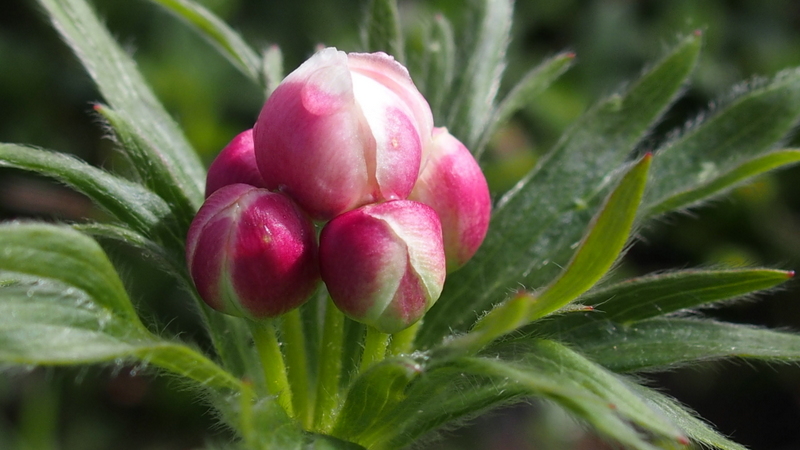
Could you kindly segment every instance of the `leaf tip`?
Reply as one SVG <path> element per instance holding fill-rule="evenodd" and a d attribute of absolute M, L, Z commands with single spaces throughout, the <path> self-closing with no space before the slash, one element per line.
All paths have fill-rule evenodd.
<path fill-rule="evenodd" d="M 795 271 L 793 270 L 789 270 L 791 271 L 784 272 L 786 273 L 786 277 L 787 279 L 791 279 L 794 278 L 795 274 Z"/>
<path fill-rule="evenodd" d="M 690 441 L 686 436 L 679 436 L 677 439 L 677 441 L 680 445 L 685 446 L 689 446 L 691 442 Z"/>
<path fill-rule="evenodd" d="M 703 33 L 702 29 L 696 29 L 693 31 L 693 35 L 697 37 L 701 37 L 703 34 Z"/>

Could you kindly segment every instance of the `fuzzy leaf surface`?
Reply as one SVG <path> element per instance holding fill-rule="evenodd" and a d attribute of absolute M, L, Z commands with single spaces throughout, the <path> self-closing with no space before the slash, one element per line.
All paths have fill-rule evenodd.
<path fill-rule="evenodd" d="M 177 176 L 181 188 L 197 209 L 202 204 L 205 178 L 205 170 L 197 154 L 188 142 L 179 127 L 158 101 L 138 71 L 135 63 L 130 57 L 114 40 L 87 3 L 83 0 L 39 0 L 55 27 L 80 60 L 104 97 L 114 109 L 128 112 L 137 129 L 149 137 Z"/>
<path fill-rule="evenodd" d="M 197 30 L 199 34 L 213 45 L 241 72 L 257 85 L 265 84 L 260 75 L 261 61 L 257 53 L 245 42 L 243 38 L 216 15 L 201 5 L 189 0 L 151 0 L 185 21 Z"/>
<path fill-rule="evenodd" d="M 544 336 L 554 336 L 559 339 L 578 333 L 580 328 L 585 326 L 592 327 L 598 326 L 598 322 L 608 322 L 625 324 L 656 317 L 686 309 L 706 306 L 716 302 L 738 297 L 774 287 L 791 279 L 793 273 L 774 269 L 731 269 L 729 270 L 690 270 L 645 276 L 624 281 L 595 291 L 591 291 L 579 299 L 580 304 L 594 307 L 593 311 L 582 313 L 570 313 L 554 316 L 549 320 L 533 324 L 526 329 L 526 333 Z"/>
<path fill-rule="evenodd" d="M 583 327 L 569 337 L 570 344 L 602 365 L 616 372 L 624 372 L 648 370 L 661 370 L 688 362 L 736 357 L 781 362 L 800 362 L 800 334 L 781 332 L 744 325 L 685 318 L 644 320 L 628 326 L 608 323 L 600 323 L 593 327 Z"/>
<path fill-rule="evenodd" d="M 572 255 L 574 246 L 581 238 L 623 163 L 636 144 L 676 97 L 695 65 L 700 49 L 700 39 L 697 35 L 686 38 L 623 95 L 609 98 L 581 117 L 542 161 L 510 192 L 500 201 L 494 212 L 486 239 L 472 260 L 460 270 L 449 275 L 441 298 L 427 314 L 417 342 L 422 347 L 431 346 L 452 330 L 461 331 L 468 329 L 478 316 L 521 285 L 535 287 L 543 286 L 552 281 Z"/>
<path fill-rule="evenodd" d="M 82 364 L 109 361 L 137 360 L 169 370 L 205 385 L 236 389 L 238 381 L 200 353 L 182 344 L 163 340 L 151 334 L 140 322 L 116 272 L 98 245 L 91 239 L 68 227 L 38 224 L 9 224 L 0 227 L 0 246 L 3 250 L 0 260 L 3 281 L 0 285 L 0 361 L 13 364 L 32 364 L 53 365 Z"/>
<path fill-rule="evenodd" d="M 650 402 L 651 406 L 657 409 L 676 424 L 694 441 L 712 448 L 723 450 L 746 450 L 745 447 L 730 440 L 720 434 L 702 420 L 698 418 L 694 412 L 681 405 L 675 400 L 653 389 L 648 388 L 631 381 L 623 379 L 631 389 Z"/>
<path fill-rule="evenodd" d="M 509 0 L 469 0 L 466 10 L 475 13 L 474 25 L 468 27 L 471 37 L 465 47 L 466 52 L 463 56 L 466 60 L 465 66 L 460 68 L 455 80 L 456 87 L 451 98 L 451 107 L 446 120 L 446 125 L 450 132 L 464 143 L 468 149 L 475 151 L 482 132 L 486 129 L 489 122 L 506 65 L 505 58 L 510 36 L 513 13 L 513 2 Z"/>
<path fill-rule="evenodd" d="M 476 157 L 480 157 L 489 141 L 500 127 L 510 119 L 512 115 L 546 89 L 565 72 L 569 69 L 574 61 L 574 53 L 562 53 L 543 62 L 526 73 L 496 107 L 475 149 Z"/>
<path fill-rule="evenodd" d="M 111 174 L 68 155 L 15 144 L 0 144 L 0 167 L 9 167 L 34 172 L 57 180 L 88 196 L 97 205 L 134 230 L 146 236 L 155 237 L 163 235 L 165 225 L 171 221 L 169 207 L 161 198 L 143 187 Z"/>
<path fill-rule="evenodd" d="M 800 114 L 800 69 L 782 72 L 775 79 L 740 96 L 708 119 L 657 151 L 653 166 L 653 184 L 645 202 L 651 215 L 691 205 L 713 194 L 723 191 L 742 180 L 765 170 L 764 165 L 776 164 L 782 158 L 763 160 L 759 163 L 750 161 L 764 156 L 797 125 Z"/>
<path fill-rule="evenodd" d="M 404 52 L 403 36 L 400 24 L 400 19 L 396 0 L 370 0 L 365 19 L 362 28 L 362 36 L 366 52 L 384 52 L 393 56 L 399 63 L 404 63 L 405 59 Z"/>

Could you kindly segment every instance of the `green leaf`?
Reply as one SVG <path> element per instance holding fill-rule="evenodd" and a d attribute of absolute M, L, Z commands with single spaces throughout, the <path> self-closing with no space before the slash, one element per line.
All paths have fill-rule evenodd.
<path fill-rule="evenodd" d="M 483 132 L 477 146 L 474 150 L 476 157 L 480 157 L 489 141 L 500 127 L 505 124 L 512 115 L 546 89 L 567 70 L 571 67 L 575 57 L 574 53 L 563 53 L 551 58 L 530 70 L 522 78 L 496 107 Z"/>
<path fill-rule="evenodd" d="M 398 9 L 396 0 L 370 0 L 367 11 L 367 15 L 362 26 L 362 38 L 366 51 L 371 52 L 376 52 L 381 51 L 393 56 L 399 63 L 404 63 L 405 59 L 403 41 L 403 37 L 401 29 Z"/>
<path fill-rule="evenodd" d="M 192 200 L 186 197 L 186 192 L 180 187 L 180 179 L 169 164 L 158 151 L 143 130 L 137 128 L 134 120 L 124 111 L 117 111 L 98 104 L 94 109 L 99 113 L 110 123 L 126 156 L 130 159 L 132 167 L 142 181 L 144 185 L 166 201 L 179 221 L 176 225 L 175 234 L 183 239 L 183 235 L 189 227 L 197 209 Z"/>
<path fill-rule="evenodd" d="M 552 317 L 548 320 L 532 324 L 524 330 L 523 336 L 514 339 L 524 339 L 529 335 L 551 337 L 571 341 L 581 334 L 583 327 L 594 329 L 599 326 L 613 327 L 612 323 L 627 324 L 690 308 L 706 306 L 719 301 L 738 297 L 773 287 L 789 280 L 794 273 L 771 269 L 733 269 L 729 270 L 689 270 L 653 275 L 627 280 L 589 293 L 578 299 L 581 304 L 593 307 L 592 311 L 580 313 L 570 313 Z"/>
<path fill-rule="evenodd" d="M 51 278 L 60 281 L 83 291 L 101 306 L 122 319 L 141 326 L 137 315 L 115 270 L 98 244 L 90 238 L 68 227 L 32 223 L 28 224 L 13 223 L 0 226 L 0 269 L 37 277 Z"/>
<path fill-rule="evenodd" d="M 16 364 L 58 365 L 133 360 L 163 368 L 193 380 L 204 386 L 238 389 L 238 380 L 196 351 L 182 344 L 161 339 L 149 333 L 139 320 L 118 276 L 100 248 L 93 240 L 67 227 L 38 224 L 10 224 L 0 226 L 0 271 L 4 271 L 4 281 L 0 286 L 0 362 Z"/>
<path fill-rule="evenodd" d="M 151 0 L 185 21 L 196 29 L 198 33 L 217 48 L 234 66 L 255 83 L 264 86 L 264 81 L 261 77 L 261 61 L 257 53 L 249 47 L 240 35 L 230 28 L 227 24 L 206 8 L 190 0 Z"/>
<path fill-rule="evenodd" d="M 453 135 L 457 137 L 470 149 L 475 149 L 482 132 L 487 128 L 500 84 L 501 78 L 506 66 L 505 57 L 510 37 L 514 3 L 510 0 L 471 0 L 467 10 L 477 12 L 474 28 L 468 27 L 471 40 L 466 47 L 468 59 L 465 66 L 460 68 L 456 80 L 456 89 L 452 91 L 450 112 L 447 117 L 446 126 Z"/>
<path fill-rule="evenodd" d="M 768 289 L 790 280 L 795 273 L 771 269 L 730 269 L 728 270 L 690 270 L 646 276 L 625 281 L 590 293 L 580 299 L 581 303 L 594 306 L 603 319 L 625 324 L 650 318 L 689 308 L 708 305 L 717 301 L 734 298 L 760 290 Z"/>
<path fill-rule="evenodd" d="M 482 312 L 504 299 L 508 292 L 517 290 L 521 284 L 534 287 L 543 286 L 555 278 L 574 252 L 574 246 L 580 239 L 598 209 L 608 187 L 614 183 L 615 172 L 623 163 L 639 140 L 668 107 L 693 69 L 700 49 L 700 37 L 692 35 L 686 38 L 665 58 L 648 72 L 622 96 L 611 97 L 581 117 L 533 171 L 500 201 L 493 215 L 485 242 L 470 262 L 460 270 L 449 275 L 442 297 L 427 314 L 417 342 L 418 346 L 429 347 L 454 330 L 466 330 Z"/>
<path fill-rule="evenodd" d="M 0 166 L 16 168 L 33 172 L 53 178 L 66 184 L 89 197 L 99 206 L 123 223 L 145 236 L 153 238 L 163 237 L 167 233 L 165 229 L 171 221 L 169 207 L 162 199 L 145 188 L 115 176 L 65 154 L 52 152 L 30 147 L 11 144 L 0 144 Z"/>
<path fill-rule="evenodd" d="M 656 446 L 649 444 L 632 423 L 646 423 L 667 433 L 673 440 L 683 438 L 678 431 L 646 405 L 614 376 L 595 366 L 590 370 L 582 368 L 575 377 L 574 364 L 566 366 L 563 374 L 559 369 L 540 364 L 535 366 L 528 361 L 511 362 L 490 358 L 461 357 L 425 371 L 407 389 L 407 397 L 356 440 L 368 448 L 402 448 L 444 424 L 469 418 L 493 408 L 528 397 L 540 397 L 549 399 L 590 424 L 602 433 L 632 448 L 654 450 Z M 572 353 L 561 347 L 555 353 L 564 353 L 570 360 Z M 643 412 L 638 416 L 630 416 L 629 410 Z"/>
<path fill-rule="evenodd" d="M 652 319 L 627 326 L 608 323 L 599 323 L 593 327 L 583 327 L 569 338 L 569 343 L 602 365 L 616 372 L 623 372 L 646 370 L 660 370 L 693 361 L 735 357 L 780 362 L 791 362 L 800 361 L 800 335 L 757 328 L 745 325 L 721 323 L 706 320 L 688 319 Z"/>
<path fill-rule="evenodd" d="M 651 157 L 647 155 L 627 173 L 606 201 L 599 214 L 595 217 L 588 233 L 582 240 L 565 270 L 549 285 L 533 304 L 529 319 L 534 320 L 549 314 L 566 305 L 589 289 L 607 273 L 622 251 L 628 239 L 645 186 Z"/>
<path fill-rule="evenodd" d="M 764 155 L 796 125 L 800 116 L 800 70 L 784 71 L 770 82 L 739 97 L 728 106 L 657 151 L 653 166 L 653 185 L 645 202 L 649 209 L 649 214 L 656 214 L 691 205 L 736 183 L 778 165 L 797 161 L 797 155 L 783 153 L 772 157 Z"/>
<path fill-rule="evenodd" d="M 800 150 L 780 150 L 750 160 L 712 180 L 688 190 L 678 193 L 650 207 L 646 214 L 655 215 L 695 205 L 700 202 L 720 193 L 724 192 L 749 179 L 777 168 L 800 162 Z M 709 169 L 714 166 L 706 165 Z"/>
<path fill-rule="evenodd" d="M 421 367 L 409 358 L 396 358 L 386 360 L 372 367 L 357 378 L 348 392 L 332 434 L 341 438 L 352 440 L 381 420 L 382 413 L 394 407 L 405 398 L 404 388 L 422 371 Z"/>
<path fill-rule="evenodd" d="M 197 208 L 202 203 L 205 178 L 205 170 L 196 153 L 188 142 L 180 129 L 158 101 L 137 70 L 135 63 L 117 44 L 89 6 L 84 0 L 38 0 L 49 15 L 54 26 L 72 48 L 111 106 L 117 110 L 126 112 L 134 122 L 135 127 L 150 139 L 179 179 L 181 188 Z"/>
<path fill-rule="evenodd" d="M 275 45 L 271 45 L 264 50 L 262 59 L 263 63 L 263 70 L 265 82 L 266 96 L 267 97 L 273 92 L 284 78 L 283 56 L 279 46 Z"/>
<path fill-rule="evenodd" d="M 436 15 L 423 37 L 422 61 L 419 76 L 415 73 L 413 77 L 418 87 L 430 105 L 435 123 L 443 123 L 445 119 L 445 102 L 453 88 L 453 82 L 455 77 L 456 55 L 455 40 L 452 25 L 443 15 Z"/>
<path fill-rule="evenodd" d="M 622 381 L 626 381 L 629 387 L 641 396 L 649 401 L 652 406 L 659 409 L 664 415 L 668 417 L 686 433 L 690 439 L 710 447 L 717 448 L 723 450 L 746 450 L 744 446 L 738 444 L 726 438 L 715 431 L 707 424 L 695 416 L 693 412 L 688 410 L 676 401 L 653 389 L 650 389 L 627 380 Z"/>

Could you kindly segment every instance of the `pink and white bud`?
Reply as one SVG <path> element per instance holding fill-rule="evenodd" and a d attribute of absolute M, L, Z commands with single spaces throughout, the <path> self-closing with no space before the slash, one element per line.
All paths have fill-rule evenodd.
<path fill-rule="evenodd" d="M 227 314 L 254 319 L 276 317 L 304 303 L 316 287 L 319 279 L 316 236 L 313 224 L 292 200 L 284 195 L 242 184 L 233 184 L 221 188 L 212 194 L 201 207 L 189 229 L 186 250 L 187 264 L 199 294 L 210 307 Z"/>
<path fill-rule="evenodd" d="M 205 197 L 207 198 L 219 188 L 232 184 L 241 183 L 265 189 L 266 185 L 260 174 L 256 162 L 253 144 L 253 132 L 251 128 L 234 137 L 230 143 L 225 146 L 212 163 L 207 173 Z"/>
<path fill-rule="evenodd" d="M 440 296 L 445 279 L 445 263 L 439 218 L 431 208 L 418 202 L 400 200 L 361 207 L 336 217 L 326 225 L 320 236 L 320 271 L 331 297 L 338 308 L 354 320 L 370 325 L 385 333 L 394 333 L 406 328 L 419 320 Z"/>
<path fill-rule="evenodd" d="M 255 152 L 258 166 L 268 188 L 285 192 L 315 219 L 326 220 L 365 204 L 396 199 L 405 199 L 411 191 L 420 171 L 423 149 L 428 145 L 433 124 L 430 107 L 411 81 L 406 68 L 384 53 L 364 54 L 346 54 L 333 48 L 326 48 L 313 56 L 285 78 L 265 103 L 254 129 Z"/>
<path fill-rule="evenodd" d="M 444 128 L 434 128 L 433 138 L 428 154 L 429 158 L 409 198 L 427 205 L 435 210 L 441 220 L 448 273 L 452 272 L 465 264 L 475 253 L 483 241 L 488 229 L 491 212 L 491 200 L 486 180 L 477 162 L 467 148 Z"/>

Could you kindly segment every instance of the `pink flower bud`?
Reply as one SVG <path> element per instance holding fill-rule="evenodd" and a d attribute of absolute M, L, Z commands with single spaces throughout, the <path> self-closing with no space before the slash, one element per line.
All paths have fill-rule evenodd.
<path fill-rule="evenodd" d="M 304 303 L 315 288 L 318 280 L 317 246 L 313 224 L 287 196 L 243 184 L 233 184 L 221 188 L 209 197 L 200 209 L 189 229 L 186 250 L 187 263 L 198 292 L 210 307 L 227 314 L 255 319 L 278 316 Z"/>
<path fill-rule="evenodd" d="M 467 148 L 444 128 L 435 128 L 433 134 L 433 139 L 429 151 L 429 158 L 409 198 L 432 207 L 438 215 L 442 224 L 443 236 L 448 272 L 458 269 L 472 257 L 482 243 L 488 229 L 491 211 L 491 201 L 486 180 L 478 164 Z"/>
<path fill-rule="evenodd" d="M 354 320 L 370 325 L 383 332 L 393 333 L 408 327 L 420 319 L 440 296 L 445 279 L 445 264 L 439 219 L 431 208 L 418 202 L 401 200 L 365 206 L 338 216 L 327 224 L 320 235 L 320 272 L 337 307 Z"/>
<path fill-rule="evenodd" d="M 427 147 L 432 128 L 432 115 L 429 106 L 413 84 L 406 69 L 385 53 L 363 54 L 346 54 L 331 47 L 319 52 L 286 77 L 265 103 L 254 129 L 256 161 L 268 188 L 285 192 L 315 219 L 327 220 L 341 213 L 369 203 L 395 199 L 406 199 L 419 174 L 423 148 Z"/>
<path fill-rule="evenodd" d="M 257 167 L 253 145 L 253 132 L 251 128 L 238 135 L 220 152 L 211 165 L 207 175 L 205 195 L 207 199 L 215 191 L 224 186 L 237 183 L 242 183 L 261 188 L 265 188 L 266 186 Z"/>

